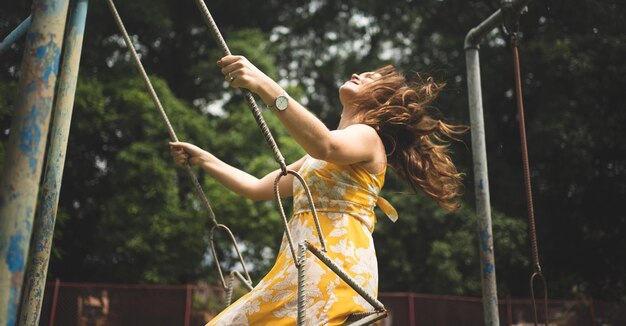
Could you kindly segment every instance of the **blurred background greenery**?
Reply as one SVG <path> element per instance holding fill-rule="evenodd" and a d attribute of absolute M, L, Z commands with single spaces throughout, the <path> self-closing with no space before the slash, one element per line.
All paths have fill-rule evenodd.
<path fill-rule="evenodd" d="M 522 20 L 521 60 L 526 109 L 526 119 L 540 254 L 552 298 L 577 298 L 591 295 L 600 299 L 617 300 L 625 298 L 626 214 L 621 207 L 626 197 L 626 114 L 624 107 L 626 40 L 626 3 L 622 1 L 532 1 Z M 104 1 L 90 1 L 88 19 L 49 277 L 70 281 L 142 283 L 214 283 L 219 279 L 208 250 L 209 222 L 183 172 L 172 163 L 167 145 L 168 135 L 131 61 Z M 420 71 L 448 84 L 436 105 L 448 121 L 469 125 L 463 40 L 467 32 L 499 7 L 499 1 L 450 0 L 262 1 L 239 0 L 207 2 L 233 53 L 242 54 L 278 81 L 333 129 L 339 120 L 338 86 L 352 74 L 392 63 L 408 74 Z M 259 176 L 277 167 L 239 91 L 228 90 L 215 63 L 221 56 L 193 1 L 135 0 L 116 3 L 180 139 L 196 143 L 234 165 Z M 480 295 L 481 283 L 474 206 L 470 133 L 452 148 L 460 169 L 467 174 L 463 208 L 451 214 L 420 193 L 415 195 L 391 172 L 383 194 L 401 213 L 395 225 L 381 216 L 374 235 L 378 253 L 381 291 L 409 291 L 444 294 Z M 498 287 L 499 295 L 528 296 L 528 278 L 532 270 L 514 93 L 511 50 L 501 31 L 493 31 L 481 45 L 481 65 Z M 278 248 L 283 227 L 273 202 L 253 202 L 232 194 L 201 171 L 197 172 L 220 222 L 230 226 L 237 236 L 256 281 L 268 269 Z M 6 149 L 23 48 L 22 40 L 0 57 L 0 162 Z M 0 2 L 0 37 L 4 37 L 29 14 L 31 1 Z M 269 113 L 266 118 L 288 162 L 299 158 L 304 153 Z M 227 241 L 218 246 L 226 270 L 237 264 Z"/>

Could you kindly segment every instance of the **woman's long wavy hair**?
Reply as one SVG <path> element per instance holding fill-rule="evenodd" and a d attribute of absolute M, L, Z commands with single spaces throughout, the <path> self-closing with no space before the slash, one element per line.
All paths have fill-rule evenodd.
<path fill-rule="evenodd" d="M 441 206 L 451 211 L 459 209 L 458 197 L 462 190 L 462 173 L 458 172 L 450 157 L 448 149 L 449 140 L 467 131 L 468 127 L 446 123 L 431 116 L 430 108 L 432 103 L 445 85 L 436 83 L 431 77 L 424 79 L 417 73 L 414 80 L 409 82 L 391 66 L 385 66 L 373 72 L 382 76 L 365 85 L 358 95 L 358 109 L 361 114 L 361 123 L 371 126 L 377 131 L 383 142 L 387 153 L 387 163 L 396 173 L 409 182 L 415 192 L 420 188 L 428 195 L 436 200 Z"/>

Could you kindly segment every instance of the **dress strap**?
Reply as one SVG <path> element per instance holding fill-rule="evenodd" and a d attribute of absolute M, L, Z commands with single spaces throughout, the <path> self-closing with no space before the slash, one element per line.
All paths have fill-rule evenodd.
<path fill-rule="evenodd" d="M 379 196 L 376 203 L 379 208 L 384 212 L 391 221 L 395 223 L 396 222 L 398 218 L 398 214 L 396 210 L 387 200 L 382 197 Z"/>

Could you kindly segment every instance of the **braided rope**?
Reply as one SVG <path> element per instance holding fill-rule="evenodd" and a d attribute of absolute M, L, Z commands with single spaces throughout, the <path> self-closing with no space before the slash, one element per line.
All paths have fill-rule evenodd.
<path fill-rule="evenodd" d="M 235 277 L 236 277 L 245 285 L 247 289 L 251 291 L 252 287 L 251 283 L 242 276 L 238 271 L 234 270 L 232 270 L 225 289 L 226 289 L 225 296 L 225 307 L 231 306 L 230 305 L 232 300 L 232 296 L 234 291 L 234 285 L 233 285 Z"/>
<path fill-rule="evenodd" d="M 281 169 L 285 174 L 287 169 L 286 167 L 285 160 L 280 151 L 265 121 L 262 116 L 261 112 L 256 103 L 251 93 L 246 90 L 245 95 L 246 100 L 251 110 L 256 121 L 259 126 L 266 141 L 272 150 L 275 159 L 280 165 Z M 214 38 L 220 47 L 224 55 L 232 55 L 227 45 L 207 7 L 203 0 L 196 0 L 196 3 L 201 11 L 204 19 Z"/>
<path fill-rule="evenodd" d="M 324 253 L 326 251 L 325 244 L 310 191 L 303 179 L 297 172 L 287 170 L 284 160 L 273 139 L 250 92 L 246 92 L 246 100 L 253 113 L 258 125 L 259 125 L 267 142 L 270 146 L 277 161 L 281 166 L 282 174 L 279 174 L 275 180 L 274 186 L 274 190 L 280 213 L 286 228 L 285 232 L 288 239 L 290 248 L 295 264 L 298 269 L 298 325 L 303 325 L 305 320 L 305 291 L 304 287 L 305 283 L 304 277 L 306 254 L 306 248 L 316 256 L 360 295 L 377 310 L 377 314 L 367 314 L 361 321 L 357 321 L 354 325 L 366 325 L 378 320 L 386 317 L 386 311 L 383 305 L 378 300 L 368 293 L 361 287 L 346 273 Z M 301 182 L 306 192 L 313 215 L 323 252 L 322 252 L 305 240 L 299 244 L 299 254 L 297 258 L 296 255 L 292 237 L 288 227 L 288 223 L 282 205 L 278 188 L 278 184 L 281 177 L 288 174 L 292 174 Z M 195 0 L 213 36 L 225 55 L 230 55 L 230 52 L 208 8 L 203 0 Z"/>
<path fill-rule="evenodd" d="M 376 312 L 357 313 L 350 316 L 349 320 L 354 319 L 359 319 L 354 322 L 344 324 L 347 326 L 356 326 L 369 325 L 377 321 L 384 319 L 388 315 L 386 311 Z"/>
<path fill-rule="evenodd" d="M 294 244 L 289 227 L 287 218 L 280 198 L 279 187 L 279 182 L 281 178 L 287 174 L 292 174 L 302 185 L 306 193 L 313 217 L 320 243 L 324 252 L 326 251 L 325 243 L 317 215 L 317 213 L 310 190 L 301 176 L 296 172 L 288 169 L 285 174 L 279 174 L 276 178 L 274 184 L 274 193 L 278 208 L 285 227 L 285 231 L 289 246 L 295 266 L 298 267 L 299 261 L 296 257 L 295 247 Z"/>
<path fill-rule="evenodd" d="M 311 210 L 315 224 L 319 239 L 321 248 L 323 252 L 326 252 L 325 242 L 319 221 L 311 192 L 305 181 L 301 175 L 296 172 L 292 171 L 288 171 L 288 173 L 292 174 L 300 183 L 305 191 Z M 276 190 L 276 194 L 278 195 L 278 190 Z M 281 197 L 276 197 L 279 198 Z M 282 211 L 282 206 L 281 209 Z"/>
<path fill-rule="evenodd" d="M 191 167 L 187 162 L 185 165 L 185 170 L 189 179 L 193 182 L 194 189 L 203 206 L 206 210 L 210 219 L 213 224 L 213 227 L 210 232 L 210 243 L 218 271 L 224 288 L 226 288 L 226 283 L 220 266 L 218 257 L 215 248 L 213 240 L 213 233 L 216 228 L 225 230 L 229 236 L 238 256 L 240 262 L 246 275 L 247 279 L 244 283 L 250 287 L 251 282 L 250 277 L 234 236 L 230 230 L 224 225 L 218 223 L 209 201 L 204 192 L 204 191 Z M 171 140 L 177 142 L 178 138 L 156 93 L 135 49 L 128 33 L 112 0 L 106 0 L 115 21 L 125 41 L 126 45 L 130 52 L 134 62 L 144 82 L 155 105 L 158 109 L 169 133 Z"/>
<path fill-rule="evenodd" d="M 377 310 L 374 311 L 351 314 L 345 324 L 354 326 L 361 325 L 368 325 L 387 316 L 387 312 L 382 304 L 359 285 L 357 284 L 355 280 L 342 270 L 343 269 L 333 262 L 331 258 L 311 244 L 306 239 L 298 244 L 298 270 L 297 317 L 298 325 L 304 325 L 306 310 L 306 295 L 305 291 L 306 281 L 305 277 L 306 269 L 306 250 L 310 251 L 314 255 L 337 275 Z"/>
<path fill-rule="evenodd" d="M 385 311 L 385 308 L 383 304 L 371 295 L 364 290 L 361 286 L 357 284 L 355 280 L 345 272 L 343 271 L 341 267 L 334 262 L 331 258 L 310 243 L 306 240 L 302 241 L 306 246 L 308 250 L 312 253 L 326 265 L 351 287 L 362 297 L 369 303 L 378 311 Z"/>
<path fill-rule="evenodd" d="M 305 277 L 306 269 L 306 244 L 303 242 L 299 243 L 298 258 L 297 264 L 298 268 L 297 299 L 297 325 L 303 325 L 306 318 L 306 281 Z"/>
<path fill-rule="evenodd" d="M 112 0 L 107 0 L 107 2 L 117 25 L 121 33 L 130 52 L 134 62 L 147 88 L 152 99 L 160 114 L 162 119 L 165 124 L 172 141 L 178 142 L 178 138 L 158 97 L 154 89 L 135 49 L 129 35 L 126 30 L 119 14 Z M 185 169 L 197 193 L 209 215 L 210 218 L 214 225 L 218 224 L 214 213 L 207 198 L 206 197 L 202 188 L 191 168 L 187 163 Z"/>
<path fill-rule="evenodd" d="M 314 214 L 314 219 L 322 247 L 324 251 L 326 250 L 324 241 L 314 205 L 308 187 L 300 175 L 296 172 L 292 171 L 288 171 L 283 157 L 275 142 L 273 137 L 251 93 L 246 90 L 245 95 L 248 104 L 254 116 L 257 123 L 261 129 L 266 141 L 273 151 L 275 159 L 280 165 L 282 171 L 282 175 L 292 174 L 301 182 L 306 191 L 309 198 L 309 204 Z M 220 47 L 224 55 L 230 55 L 231 53 L 208 8 L 203 0 L 194 0 L 201 11 L 204 19 L 213 37 Z M 297 267 L 296 255 L 294 245 L 286 221 L 286 217 L 281 203 L 279 206 L 281 214 L 286 224 L 286 230 L 291 252 L 295 263 Z M 277 186 L 281 176 L 279 175 L 275 181 L 274 189 L 275 189 L 276 200 L 280 203 L 280 199 Z"/>
<path fill-rule="evenodd" d="M 230 277 L 228 279 L 225 289 L 225 299 L 224 308 L 228 307 L 231 303 L 232 299 L 232 295 L 234 291 L 233 283 L 234 281 L 234 277 L 231 271 Z"/>
<path fill-rule="evenodd" d="M 240 263 L 247 278 L 246 283 L 252 283 L 251 279 L 244 261 L 239 249 L 237 242 L 233 234 L 228 227 L 222 224 L 217 224 L 219 225 L 214 226 L 209 233 L 209 237 L 211 250 L 216 263 L 217 268 L 224 288 L 226 288 L 226 284 L 219 262 L 219 257 L 215 249 L 214 238 L 214 233 L 216 229 L 221 229 L 225 231 L 228 235 L 239 258 Z"/>
<path fill-rule="evenodd" d="M 300 255 L 297 259 L 288 227 L 286 231 L 290 246 L 298 271 L 298 325 L 303 325 L 305 314 L 305 293 L 304 289 L 305 281 L 304 276 L 305 270 L 306 250 L 310 251 L 332 270 L 369 303 L 376 308 L 376 312 L 360 314 L 355 314 L 353 318 L 363 318 L 350 325 L 367 325 L 386 316 L 385 308 L 379 301 L 364 290 L 323 252 L 326 251 L 325 244 L 310 191 L 303 179 L 297 172 L 287 170 L 285 161 L 272 136 L 251 93 L 247 91 L 245 95 L 257 123 L 260 127 L 266 141 L 270 145 L 276 160 L 280 165 L 282 172 L 275 180 L 275 193 L 283 220 L 287 224 L 286 216 L 283 209 L 278 188 L 278 183 L 281 177 L 288 174 L 294 175 L 302 184 L 305 190 L 310 204 L 323 251 L 317 249 L 306 240 L 299 244 Z M 222 224 L 217 223 L 215 215 L 203 190 L 189 164 L 185 164 L 186 171 L 193 183 L 196 191 L 209 215 L 214 225 L 210 232 L 210 245 L 223 286 L 226 290 L 226 301 L 229 305 L 232 298 L 234 276 L 238 277 L 248 289 L 252 289 L 252 283 L 235 238 L 229 228 Z M 119 29 L 123 36 L 126 44 L 155 105 L 158 109 L 170 135 L 171 140 L 178 142 L 176 134 L 141 62 L 112 0 L 106 0 Z M 233 244 L 247 278 L 236 271 L 231 271 L 230 278 L 227 284 L 222 272 L 213 239 L 215 229 L 222 229 L 227 232 Z M 230 51 L 203 1 L 196 0 L 214 36 L 225 54 L 229 55 Z"/>

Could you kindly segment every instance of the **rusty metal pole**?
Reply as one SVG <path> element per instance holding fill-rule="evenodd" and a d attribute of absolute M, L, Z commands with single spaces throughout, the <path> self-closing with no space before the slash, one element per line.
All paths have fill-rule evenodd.
<path fill-rule="evenodd" d="M 83 39 L 88 4 L 88 0 L 75 0 L 66 30 L 61 68 L 58 81 L 58 87 L 50 130 L 50 136 L 43 182 L 34 224 L 33 235 L 25 277 L 26 277 L 20 309 L 19 325 L 38 326 L 39 322 L 56 218 L 57 209 L 71 121 Z"/>
<path fill-rule="evenodd" d="M 40 180 L 57 75 L 69 0 L 34 0 L 32 7 L 32 24 L 27 34 L 19 84 L 17 90 L 18 96 L 11 125 L 8 146 L 0 181 L 0 325 L 12 326 L 16 324 L 25 267 Z"/>

